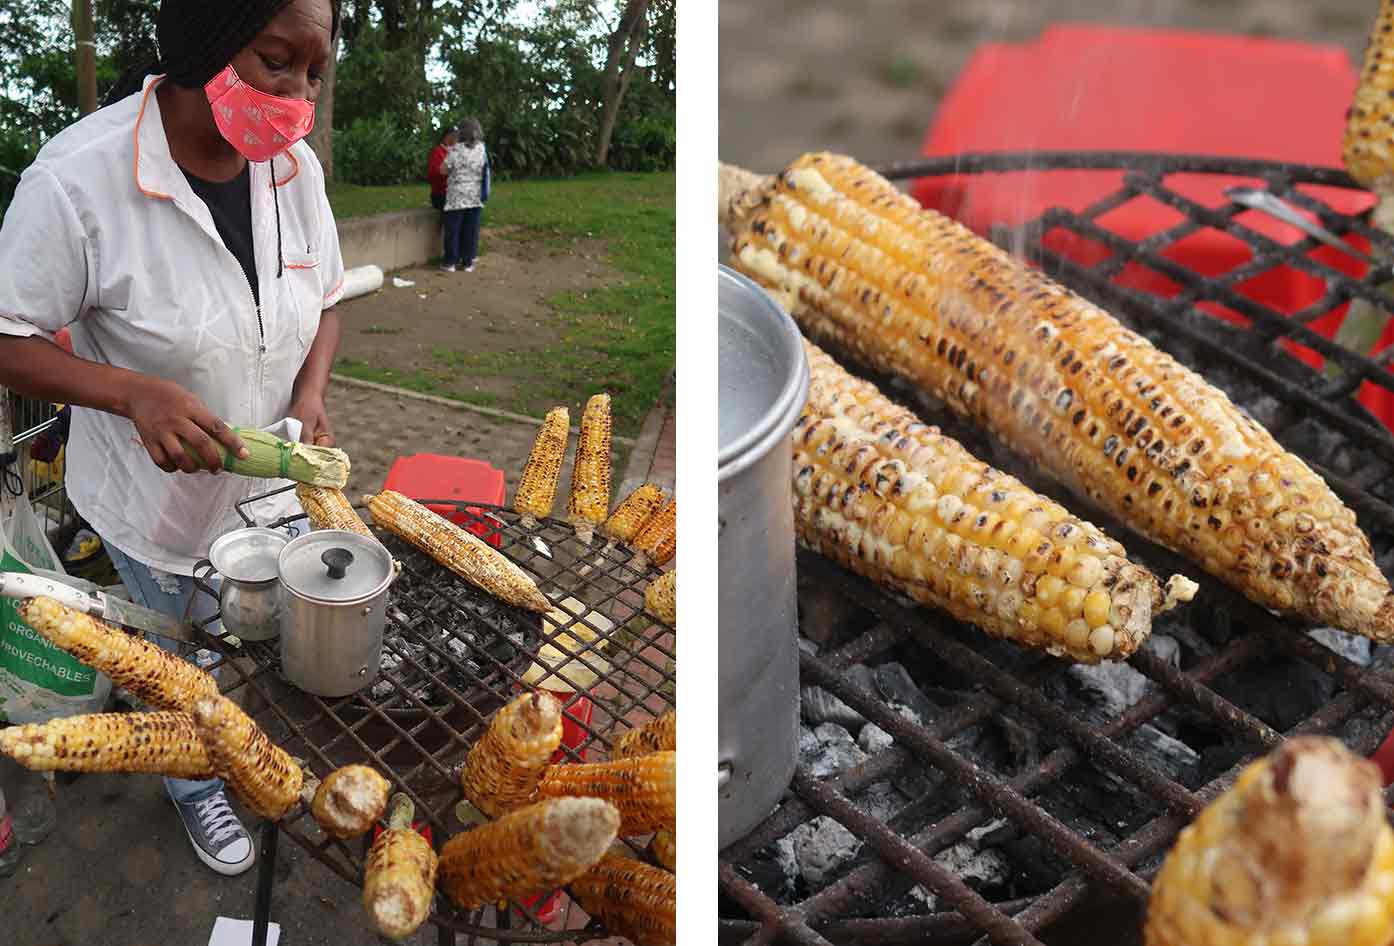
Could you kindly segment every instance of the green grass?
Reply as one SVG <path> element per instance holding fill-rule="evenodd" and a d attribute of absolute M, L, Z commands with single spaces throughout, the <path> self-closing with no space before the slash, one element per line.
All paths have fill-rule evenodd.
<path fill-rule="evenodd" d="M 338 183 L 330 183 L 327 189 L 331 207 L 337 220 L 383 213 L 430 208 L 429 192 L 424 183 L 420 184 L 372 187 Z"/>
<path fill-rule="evenodd" d="M 346 375 L 481 404 L 525 411 L 526 404 L 575 403 L 580 392 L 609 391 L 617 433 L 632 437 L 659 396 L 675 365 L 675 174 L 594 173 L 571 178 L 502 182 L 496 188 L 485 213 L 485 228 L 513 227 L 515 236 L 565 248 L 579 239 L 601 239 L 607 247 L 607 262 L 625 276 L 619 283 L 582 293 L 559 292 L 547 300 L 553 311 L 557 334 L 548 347 L 486 352 L 435 349 L 432 356 L 438 371 L 420 369 L 407 376 L 343 358 L 336 367 Z M 388 208 L 403 188 L 336 188 L 331 197 L 352 207 Z M 516 391 L 506 402 L 491 393 L 454 390 L 449 382 L 462 376 L 509 378 Z"/>

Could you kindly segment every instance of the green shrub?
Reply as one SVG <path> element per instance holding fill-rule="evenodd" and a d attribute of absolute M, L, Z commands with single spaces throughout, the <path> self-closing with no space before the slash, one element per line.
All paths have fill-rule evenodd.
<path fill-rule="evenodd" d="M 0 128 L 0 218 L 2 218 L 13 198 L 14 192 L 19 182 L 19 174 L 33 162 L 38 150 L 38 144 L 32 136 L 17 130 Z"/>
<path fill-rule="evenodd" d="M 676 129 L 675 116 L 671 113 L 648 115 L 620 121 L 615 128 L 610 147 L 608 163 L 612 170 L 639 172 L 652 172 L 674 170 L 676 162 Z"/>
<path fill-rule="evenodd" d="M 388 116 L 357 119 L 346 129 L 336 130 L 334 138 L 335 175 L 344 182 L 363 185 L 424 184 L 429 154 L 436 142 L 428 131 L 405 126 Z"/>

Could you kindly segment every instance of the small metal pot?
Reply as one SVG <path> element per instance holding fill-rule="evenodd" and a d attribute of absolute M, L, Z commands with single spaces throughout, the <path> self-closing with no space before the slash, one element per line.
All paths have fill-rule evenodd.
<path fill-rule="evenodd" d="M 283 674 L 292 683 L 305 691 L 324 697 L 341 697 L 357 692 L 373 680 L 380 667 L 389 587 L 396 576 L 391 556 L 377 540 L 344 530 L 317 530 L 290 541 L 279 554 L 279 571 L 282 599 L 280 648 Z"/>
<path fill-rule="evenodd" d="M 792 321 L 759 286 L 724 266 L 718 269 L 719 404 L 718 501 L 719 606 L 718 839 L 722 849 L 746 834 L 770 813 L 789 784 L 797 759 L 799 705 L 795 549 L 789 435 L 808 397 L 809 371 L 800 333 Z"/>
<path fill-rule="evenodd" d="M 217 594 L 220 604 L 222 625 L 225 632 L 247 641 L 261 641 L 273 639 L 280 631 L 281 600 L 279 588 L 279 554 L 291 539 L 284 533 L 266 528 L 247 528 L 224 534 L 211 545 L 208 558 L 194 567 L 194 578 L 211 592 L 207 581 L 215 571 L 221 579 Z"/>

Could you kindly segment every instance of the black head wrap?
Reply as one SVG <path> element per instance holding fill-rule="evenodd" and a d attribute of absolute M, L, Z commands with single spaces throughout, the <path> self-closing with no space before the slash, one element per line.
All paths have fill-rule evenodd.
<path fill-rule="evenodd" d="M 190 88 L 200 88 L 225 68 L 292 0 L 162 0 L 157 21 L 157 42 L 161 59 L 129 69 L 111 90 L 103 104 L 110 104 L 140 90 L 147 75 L 164 72 L 176 84 Z M 340 0 L 330 0 L 332 12 L 331 36 L 337 34 L 340 18 Z"/>

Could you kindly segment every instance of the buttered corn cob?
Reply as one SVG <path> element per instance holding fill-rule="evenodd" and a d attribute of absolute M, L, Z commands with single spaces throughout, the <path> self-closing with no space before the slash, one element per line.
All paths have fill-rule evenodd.
<path fill-rule="evenodd" d="M 560 744 L 563 732 L 561 703 L 545 691 L 520 695 L 496 713 L 485 733 L 474 745 L 467 756 L 461 778 L 465 797 L 486 816 L 496 817 L 523 806 L 533 800 L 538 785 Z"/>
<path fill-rule="evenodd" d="M 632 543 L 641 529 L 662 506 L 665 498 L 661 489 L 655 485 L 646 483 L 635 489 L 616 509 L 602 527 L 602 534 L 615 541 L 627 544 Z"/>
<path fill-rule="evenodd" d="M 1343 163 L 1352 178 L 1375 193 L 1381 200 L 1375 218 L 1386 231 L 1394 229 L 1394 200 L 1394 112 L 1394 0 L 1381 0 L 1366 51 L 1360 78 L 1347 117 L 1343 145 Z"/>
<path fill-rule="evenodd" d="M 655 513 L 643 527 L 633 541 L 632 546 L 636 553 L 636 567 L 642 570 L 649 562 L 660 567 L 671 561 L 676 551 L 676 500 L 674 496 Z"/>
<path fill-rule="evenodd" d="M 670 871 L 675 871 L 677 866 L 675 833 L 666 830 L 656 832 L 650 846 L 650 852 L 660 865 Z"/>
<path fill-rule="evenodd" d="M 167 712 L 81 715 L 54 719 L 45 723 L 23 725 L 0 730 L 0 751 L 32 771 L 148 773 L 188 779 L 212 778 L 213 766 L 188 712 Z"/>
<path fill-rule="evenodd" d="M 634 757 L 662 751 L 676 751 L 677 744 L 676 712 L 671 710 L 638 728 L 629 730 L 614 743 L 611 757 L 616 760 Z"/>
<path fill-rule="evenodd" d="M 521 898 L 546 891 L 575 879 L 600 860 L 614 839 L 621 819 L 614 806 L 600 799 L 572 797 L 545 800 L 510 813 L 452 838 L 440 851 L 439 886 L 455 904 L 470 910 L 505 898 Z"/>
<path fill-rule="evenodd" d="M 228 783 L 247 807 L 261 817 L 275 821 L 285 816 L 298 803 L 304 772 L 285 751 L 273 744 L 262 729 L 237 705 L 225 697 L 202 698 L 194 706 L 193 715 L 197 730 L 207 749 L 216 774 Z"/>
<path fill-rule="evenodd" d="M 803 543 L 858 573 L 1004 639 L 1083 662 L 1126 658 L 1148 637 L 1153 615 L 1194 594 L 1194 585 L 1176 576 L 1164 591 L 1150 571 L 1129 562 L 1121 545 L 1062 507 L 973 457 L 966 449 L 883 396 L 874 385 L 845 373 L 826 353 L 805 342 L 811 376 L 809 398 L 793 433 L 796 532 Z"/>
<path fill-rule="evenodd" d="M 570 885 L 571 892 L 586 913 L 601 920 L 608 932 L 627 938 L 637 946 L 672 946 L 676 941 L 676 878 L 674 874 L 628 858 L 607 855 L 602 861 Z"/>
<path fill-rule="evenodd" d="M 515 496 L 514 507 L 525 527 L 534 527 L 538 521 L 551 515 L 569 437 L 569 410 L 560 406 L 549 411 L 539 431 L 521 476 Z"/>
<path fill-rule="evenodd" d="M 295 488 L 296 495 L 310 522 L 315 528 L 352 531 L 370 538 L 376 538 L 339 488 L 299 485 Z"/>
<path fill-rule="evenodd" d="M 538 798 L 584 797 L 605 799 L 615 805 L 621 816 L 620 834 L 626 837 L 647 834 L 661 829 L 676 830 L 676 751 L 663 751 L 609 762 L 553 765 L 548 768 L 537 789 Z"/>
<path fill-rule="evenodd" d="M 388 827 L 373 843 L 366 860 L 363 904 L 377 932 L 392 939 L 403 939 L 415 932 L 429 916 L 439 860 L 430 843 L 411 827 L 414 807 L 407 796 L 399 794 L 393 797 Z"/>
<path fill-rule="evenodd" d="M 543 620 L 543 640 L 533 661 L 523 675 L 523 683 L 556 693 L 588 690 L 598 682 L 601 675 L 610 671 L 610 663 L 598 647 L 605 642 L 600 638 L 615 628 L 613 622 L 596 610 L 590 610 L 575 597 L 567 597 L 546 614 Z"/>
<path fill-rule="evenodd" d="M 330 836 L 344 840 L 358 837 L 371 830 L 386 809 L 391 785 L 387 779 L 367 765 L 348 765 L 335 770 L 318 786 L 311 805 L 311 812 L 317 824 Z"/>
<path fill-rule="evenodd" d="M 608 394 L 596 394 L 589 399 L 583 413 L 572 477 L 568 506 L 568 521 L 575 527 L 578 540 L 587 544 L 592 540 L 595 529 L 605 522 L 609 512 L 611 468 L 611 442 L 612 432 L 611 401 Z"/>
<path fill-rule="evenodd" d="M 208 673 L 149 642 L 63 605 L 52 599 L 40 597 L 25 602 L 19 606 L 20 617 L 49 641 L 110 678 L 116 686 L 124 687 L 135 697 L 157 709 L 190 712 L 197 699 L 218 694 L 217 682 Z"/>
<path fill-rule="evenodd" d="M 503 601 L 529 610 L 546 611 L 552 606 L 530 576 L 491 545 L 405 496 L 394 491 L 384 491 L 368 499 L 368 505 L 376 523 L 409 542 L 464 579 Z"/>
<path fill-rule="evenodd" d="M 676 583 L 676 569 L 664 574 L 650 583 L 645 590 L 645 611 L 670 626 L 675 626 L 677 614 Z"/>
<path fill-rule="evenodd" d="M 920 385 L 1149 537 L 1187 556 L 1264 606 L 1380 639 L 1394 639 L 1394 599 L 1352 514 L 1316 474 L 1211 385 L 1102 311 L 941 214 L 925 210 L 880 177 L 848 158 L 819 153 L 803 158 L 744 198 L 719 204 L 735 234 L 732 256 L 741 270 L 773 291 L 809 332 L 830 339 L 875 367 Z"/>
<path fill-rule="evenodd" d="M 1181 834 L 1154 881 L 1145 928 L 1145 946 L 1248 946 L 1252 944 L 1283 944 L 1287 946 L 1385 946 L 1394 940 L 1394 835 L 1383 814 L 1379 770 L 1331 738 L 1297 737 L 1243 771 L 1233 788 L 1218 798 Z"/>

